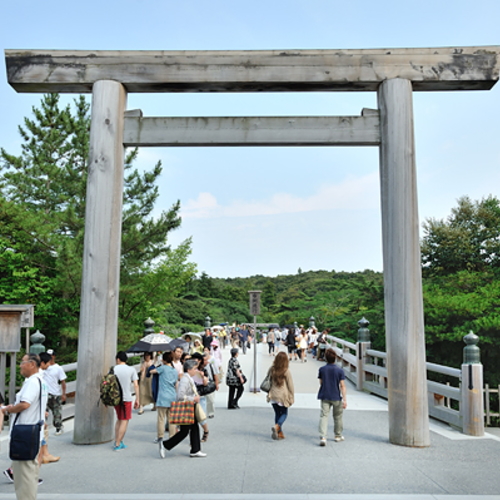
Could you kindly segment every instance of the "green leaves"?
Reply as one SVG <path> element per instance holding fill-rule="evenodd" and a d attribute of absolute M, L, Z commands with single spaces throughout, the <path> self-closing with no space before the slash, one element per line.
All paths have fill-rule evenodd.
<path fill-rule="evenodd" d="M 425 276 L 440 276 L 454 273 L 462 270 L 477 271 L 481 272 L 491 269 L 500 270 L 500 201 L 492 195 L 478 202 L 473 202 L 467 197 L 463 197 L 458 200 L 458 207 L 452 209 L 452 214 L 445 220 L 428 219 L 423 223 L 424 235 L 422 243 L 422 261 Z"/>
<path fill-rule="evenodd" d="M 68 350 L 75 351 L 78 329 L 84 231 L 85 202 L 90 125 L 89 106 L 82 96 L 75 100 L 73 106 L 60 107 L 57 93 L 43 96 L 39 108 L 33 108 L 33 117 L 27 118 L 19 129 L 23 141 L 19 157 L 0 150 L 0 303 L 34 303 L 36 307 L 36 325 L 48 338 L 46 344 L 68 346 Z M 195 265 L 188 262 L 191 249 L 189 239 L 173 251 L 167 243 L 168 233 L 180 226 L 179 202 L 156 216 L 152 215 L 159 195 L 157 181 L 163 170 L 158 162 L 151 171 L 139 172 L 133 165 L 139 151 L 135 149 L 126 152 L 122 233 L 120 317 L 121 339 L 140 330 L 144 319 L 164 309 L 166 302 L 177 294 L 197 271 Z"/>

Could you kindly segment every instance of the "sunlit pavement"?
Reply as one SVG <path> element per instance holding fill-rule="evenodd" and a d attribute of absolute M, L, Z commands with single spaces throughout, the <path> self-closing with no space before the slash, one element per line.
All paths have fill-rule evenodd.
<path fill-rule="evenodd" d="M 210 434 L 208 442 L 201 446 L 207 458 L 190 458 L 188 439 L 161 459 L 153 440 L 156 435 L 156 413 L 147 409 L 141 417 L 135 412 L 124 441 L 129 448 L 113 453 L 111 443 L 89 446 L 72 445 L 72 421 L 66 421 L 64 435 L 54 437 L 52 429 L 49 445 L 51 453 L 62 457 L 60 462 L 42 466 L 41 473 L 44 483 L 39 489 L 38 499 L 97 500 L 175 500 L 255 500 L 259 499 L 334 500 L 406 499 L 410 500 L 475 499 L 500 499 L 500 476 L 498 469 L 500 454 L 500 437 L 490 434 L 483 438 L 466 437 L 443 424 L 431 421 L 431 447 L 422 449 L 391 445 L 388 441 L 388 424 L 387 403 L 382 399 L 358 392 L 348 383 L 348 408 L 344 415 L 344 442 L 334 444 L 331 427 L 327 447 L 319 447 L 318 424 L 319 412 L 317 371 L 321 364 L 310 357 L 307 363 L 292 362 L 291 367 L 296 390 L 296 401 L 284 426 L 285 440 L 272 441 L 273 411 L 262 393 L 252 393 L 254 352 L 252 348 L 239 358 L 248 382 L 238 410 L 227 410 L 227 389 L 224 384 L 216 398 L 216 416 L 209 420 Z M 267 355 L 267 344 L 258 348 L 259 370 L 257 380 L 259 384 L 274 358 Z M 13 486 L 3 475 L 0 481 L 0 500 L 15 498 Z M 9 467 L 7 430 L 2 433 L 1 467 Z M 228 366 L 229 348 L 224 351 L 224 366 Z"/>

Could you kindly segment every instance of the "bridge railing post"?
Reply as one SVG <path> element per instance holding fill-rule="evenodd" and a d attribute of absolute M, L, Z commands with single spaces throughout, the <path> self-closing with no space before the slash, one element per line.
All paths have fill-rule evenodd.
<path fill-rule="evenodd" d="M 464 349 L 464 360 L 462 366 L 462 402 L 461 409 L 464 434 L 474 436 L 484 436 L 484 414 L 483 391 L 483 367 L 480 361 L 480 350 L 477 344 L 480 338 L 471 331 L 468 335 L 464 336 L 464 341 L 467 345 Z"/>
<path fill-rule="evenodd" d="M 371 348 L 370 333 L 368 328 L 369 322 L 364 316 L 358 323 L 359 327 L 358 332 L 358 337 L 356 345 L 357 369 L 357 390 L 362 392 L 365 379 L 365 373 L 364 366 L 367 361 L 367 350 Z"/>

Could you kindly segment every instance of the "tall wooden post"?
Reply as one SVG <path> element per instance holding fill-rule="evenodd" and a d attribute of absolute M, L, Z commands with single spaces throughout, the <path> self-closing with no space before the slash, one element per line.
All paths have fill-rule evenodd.
<path fill-rule="evenodd" d="M 396 78 L 381 82 L 378 90 L 381 130 L 380 165 L 384 276 L 388 382 L 389 422 L 389 436 L 391 443 L 415 447 L 430 446 L 425 356 L 425 347 L 417 195 L 411 80 Z"/>
<path fill-rule="evenodd" d="M 76 394 L 74 444 L 94 444 L 110 441 L 113 437 L 114 413 L 99 403 L 99 379 L 115 362 L 117 340 L 118 306 L 124 164 L 123 132 L 126 101 L 126 92 L 123 85 L 115 81 L 102 80 L 94 83 L 93 88 L 88 181 L 87 188 L 82 290 L 78 352 L 78 372 Z"/>

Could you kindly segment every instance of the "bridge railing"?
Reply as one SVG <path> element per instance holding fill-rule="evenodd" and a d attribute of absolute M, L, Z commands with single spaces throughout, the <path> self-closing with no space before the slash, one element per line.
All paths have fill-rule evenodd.
<path fill-rule="evenodd" d="M 465 434 L 479 436 L 484 434 L 484 419 L 482 366 L 479 361 L 479 349 L 477 345 L 478 337 L 471 333 L 464 338 L 467 346 L 464 350 L 464 363 L 460 369 L 428 362 L 426 365 L 428 374 L 427 379 L 429 410 L 429 416 L 444 422 L 460 430 Z M 371 349 L 369 338 L 368 322 L 364 317 L 359 323 L 358 342 L 354 343 L 335 336 L 327 336 L 328 345 L 336 352 L 337 362 L 344 370 L 346 378 L 356 385 L 357 389 L 375 394 L 383 398 L 388 399 L 387 353 Z M 447 377 L 452 382 L 439 382 L 431 379 L 433 372 Z"/>

